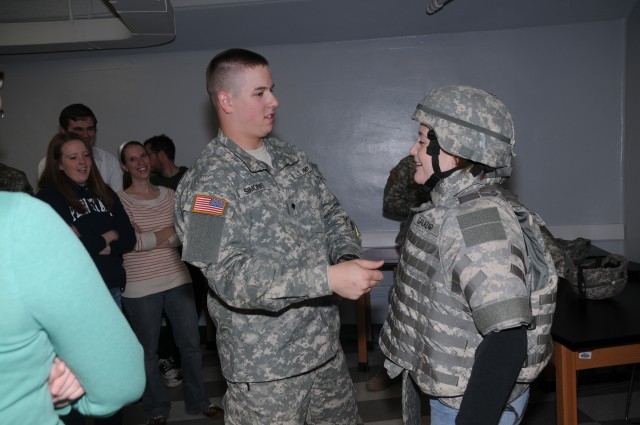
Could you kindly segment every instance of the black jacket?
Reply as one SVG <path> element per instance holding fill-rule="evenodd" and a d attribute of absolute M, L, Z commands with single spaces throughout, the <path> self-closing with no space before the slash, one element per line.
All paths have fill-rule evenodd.
<path fill-rule="evenodd" d="M 88 188 L 73 184 L 77 194 L 82 203 L 87 206 L 88 212 L 84 213 L 74 211 L 59 191 L 50 187 L 44 188 L 38 192 L 37 197 L 52 206 L 55 211 L 70 225 L 74 226 L 80 234 L 80 240 L 83 244 L 92 258 L 103 279 L 109 288 L 125 288 L 126 278 L 122 254 L 132 249 L 136 241 L 134 230 L 118 196 L 109 188 L 113 201 L 112 211 L 108 211 L 104 203 L 91 192 Z M 98 255 L 106 246 L 105 240 L 101 235 L 110 230 L 118 231 L 119 238 L 110 244 L 111 251 L 110 255 Z"/>

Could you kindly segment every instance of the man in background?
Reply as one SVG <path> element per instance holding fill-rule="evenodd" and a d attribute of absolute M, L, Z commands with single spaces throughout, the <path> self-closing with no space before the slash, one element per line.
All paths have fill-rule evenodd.
<path fill-rule="evenodd" d="M 395 241 L 397 247 L 402 247 L 409 227 L 414 214 L 412 213 L 411 208 L 419 206 L 428 201 L 430 197 L 423 187 L 415 182 L 414 177 L 416 166 L 414 158 L 410 155 L 405 157 L 391 170 L 384 189 L 383 206 L 383 214 L 386 218 L 401 221 L 400 229 Z"/>
<path fill-rule="evenodd" d="M 61 112 L 59 118 L 59 130 L 62 132 L 72 132 L 77 134 L 89 141 L 93 148 L 93 159 L 104 181 L 117 193 L 123 189 L 123 174 L 119 162 L 114 155 L 100 148 L 95 146 L 97 131 L 97 119 L 92 110 L 82 104 L 73 104 L 64 108 Z M 38 180 L 44 169 L 46 156 L 40 162 L 38 166 Z"/>
<path fill-rule="evenodd" d="M 173 140 L 164 134 L 161 134 L 150 138 L 145 141 L 144 145 L 150 160 L 152 174 L 151 179 L 152 184 L 167 187 L 175 190 L 181 178 L 188 169 L 186 166 L 177 166 L 175 163 L 175 154 L 176 150 Z"/>

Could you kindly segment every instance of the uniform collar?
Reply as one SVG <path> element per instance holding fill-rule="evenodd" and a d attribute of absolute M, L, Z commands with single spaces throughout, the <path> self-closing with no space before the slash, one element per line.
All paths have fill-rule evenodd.
<path fill-rule="evenodd" d="M 273 136 L 268 136 L 263 139 L 264 145 L 271 156 L 272 163 L 275 170 L 280 170 L 286 166 L 296 163 L 299 160 L 292 149 L 289 146 Z M 258 172 L 264 170 L 269 170 L 269 166 L 263 162 L 256 159 L 253 156 L 242 149 L 220 130 L 216 138 L 218 142 L 230 151 L 234 155 L 245 164 L 246 167 L 252 172 Z"/>
<path fill-rule="evenodd" d="M 431 193 L 431 197 L 434 204 L 436 206 L 453 201 L 454 198 L 465 192 L 471 191 L 483 186 L 500 183 L 501 178 L 490 178 L 486 177 L 482 179 L 473 175 L 466 170 L 460 170 L 455 172 L 450 176 L 440 181 L 434 188 Z"/>

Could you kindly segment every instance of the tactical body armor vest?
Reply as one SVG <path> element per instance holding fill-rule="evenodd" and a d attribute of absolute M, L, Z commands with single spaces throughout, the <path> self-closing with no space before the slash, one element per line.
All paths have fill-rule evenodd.
<path fill-rule="evenodd" d="M 530 294 L 530 304 L 533 317 L 527 332 L 528 346 L 527 356 L 517 380 L 523 383 L 531 382 L 549 361 L 553 347 L 550 335 L 551 322 L 555 306 L 557 277 L 551 256 L 543 241 L 540 229 L 542 219 L 522 205 L 514 196 L 497 185 L 486 185 L 477 190 L 446 201 L 446 205 L 422 212 L 415 218 L 402 251 L 399 269 L 393 289 L 391 307 L 381 334 L 380 343 L 382 350 L 391 361 L 410 372 L 422 390 L 431 395 L 442 397 L 462 396 L 469 380 L 476 350 L 482 339 L 471 317 L 467 300 L 460 287 L 459 270 L 454 269 L 450 279 L 445 278 L 439 256 L 438 235 L 445 215 L 453 207 L 476 199 L 488 197 L 514 212 L 522 230 L 526 252 L 522 252 L 516 247 L 512 247 L 512 255 L 518 256 L 526 268 L 522 277 Z"/>
<path fill-rule="evenodd" d="M 516 382 L 528 383 L 533 381 L 539 374 L 549 361 L 553 352 L 553 342 L 551 336 L 552 321 L 557 299 L 557 288 L 558 276 L 553 259 L 543 236 L 541 229 L 545 224 L 540 216 L 526 208 L 514 195 L 497 185 L 491 185 L 483 188 L 474 195 L 469 195 L 459 199 L 460 203 L 481 197 L 501 197 L 509 203 L 519 221 L 523 233 L 527 254 L 532 265 L 527 274 L 526 284 L 529 291 L 533 322 L 529 325 L 527 333 L 527 357 Z"/>

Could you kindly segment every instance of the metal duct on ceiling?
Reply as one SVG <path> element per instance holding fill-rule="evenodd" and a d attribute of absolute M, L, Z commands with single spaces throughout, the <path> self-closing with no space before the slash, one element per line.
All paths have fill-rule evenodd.
<path fill-rule="evenodd" d="M 74 14 L 71 0 L 66 0 L 68 12 L 66 19 L 0 23 L 0 54 L 29 53 L 114 49 L 146 47 L 168 43 L 174 40 L 176 35 L 174 11 L 169 0 L 111 0 L 103 4 L 99 13 L 86 13 L 96 9 L 94 0 L 87 0 L 83 7 L 76 7 L 79 11 Z"/>
<path fill-rule="evenodd" d="M 438 11 L 440 9 L 447 3 L 452 0 L 431 0 L 427 7 L 426 13 L 431 15 Z"/>

